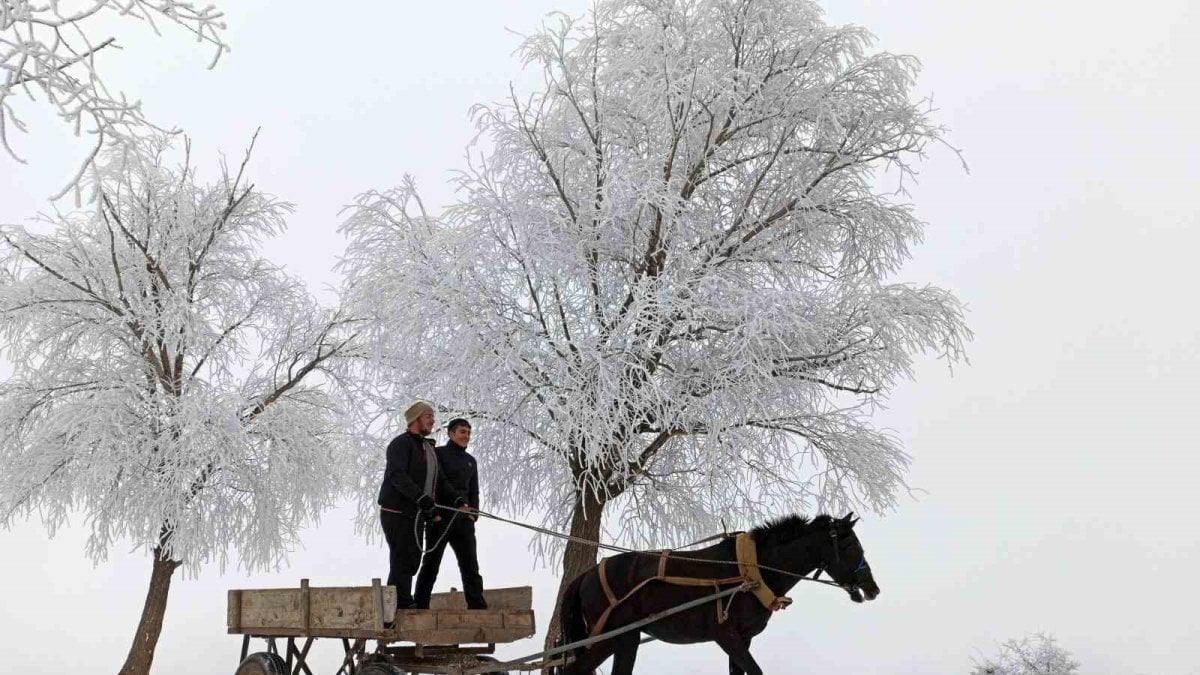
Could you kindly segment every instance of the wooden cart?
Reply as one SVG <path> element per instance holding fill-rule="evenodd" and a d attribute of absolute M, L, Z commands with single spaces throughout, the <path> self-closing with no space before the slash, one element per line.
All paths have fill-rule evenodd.
<path fill-rule="evenodd" d="M 397 590 L 374 579 L 371 586 L 349 587 L 311 587 L 305 578 L 299 588 L 230 590 L 228 596 L 228 633 L 244 635 L 237 675 L 314 675 L 306 660 L 317 638 L 340 639 L 344 656 L 338 675 L 397 675 L 407 673 L 440 673 L 460 675 L 494 672 L 487 669 L 496 645 L 534 636 L 536 628 L 532 608 L 532 588 L 526 587 L 485 590 L 488 610 L 467 610 L 463 593 L 457 592 L 434 594 L 428 610 L 394 610 Z M 266 651 L 250 653 L 251 640 L 259 638 L 266 640 Z M 367 651 L 368 641 L 375 641 L 375 650 Z"/>

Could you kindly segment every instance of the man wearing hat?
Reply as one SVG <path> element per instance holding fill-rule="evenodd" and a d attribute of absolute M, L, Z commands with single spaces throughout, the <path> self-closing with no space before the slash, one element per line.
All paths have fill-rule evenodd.
<path fill-rule="evenodd" d="M 390 568 L 387 584 L 397 588 L 397 609 L 413 608 L 412 579 L 418 570 L 422 553 L 417 532 L 418 518 L 433 521 L 439 517 L 434 512 L 435 502 L 447 503 L 460 508 L 467 507 L 467 499 L 453 487 L 440 470 L 433 442 L 425 437 L 432 432 L 434 425 L 434 411 L 431 405 L 423 401 L 416 401 L 403 412 L 408 430 L 391 441 L 387 449 L 386 465 L 378 499 L 382 527 L 389 549 Z"/>

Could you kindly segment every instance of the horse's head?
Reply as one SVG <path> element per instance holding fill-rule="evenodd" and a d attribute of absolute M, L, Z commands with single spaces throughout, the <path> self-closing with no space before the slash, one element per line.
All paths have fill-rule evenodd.
<path fill-rule="evenodd" d="M 821 568 L 837 583 L 848 591 L 853 601 L 872 600 L 879 595 L 880 589 L 874 578 L 861 544 L 853 529 L 858 520 L 852 513 L 840 519 L 830 519 L 829 524 L 828 540 L 822 548 L 822 556 Z"/>

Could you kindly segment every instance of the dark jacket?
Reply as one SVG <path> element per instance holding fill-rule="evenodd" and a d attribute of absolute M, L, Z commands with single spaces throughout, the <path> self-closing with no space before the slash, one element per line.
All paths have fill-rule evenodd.
<path fill-rule="evenodd" d="M 423 444 L 432 442 L 414 433 L 405 432 L 391 441 L 388 446 L 385 470 L 379 493 L 378 503 L 381 507 L 414 515 L 418 510 L 416 503 L 423 494 L 426 475 L 428 470 Z M 454 506 L 460 505 L 466 501 L 458 490 L 449 482 L 445 471 L 438 471 L 434 487 L 436 502 Z"/>
<path fill-rule="evenodd" d="M 477 468 L 475 459 L 462 447 L 451 441 L 445 445 L 436 448 L 437 453 L 442 472 L 457 493 L 465 496 L 468 504 L 476 510 L 479 506 L 479 489 Z M 455 505 L 447 500 L 440 492 L 437 496 L 437 503 L 451 506 Z"/>

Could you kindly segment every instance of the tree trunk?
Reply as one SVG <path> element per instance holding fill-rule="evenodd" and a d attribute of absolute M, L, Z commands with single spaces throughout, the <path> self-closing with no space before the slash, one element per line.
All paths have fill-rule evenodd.
<path fill-rule="evenodd" d="M 596 564 L 598 548 L 595 544 L 587 544 L 568 540 L 563 557 L 563 571 L 552 616 L 548 625 L 545 643 L 547 649 L 553 646 L 560 636 L 560 614 L 563 592 L 569 583 Z M 598 542 L 600 538 L 604 503 L 588 490 L 578 494 L 573 509 L 569 535 L 591 542 Z"/>
<path fill-rule="evenodd" d="M 149 587 L 139 625 L 125 663 L 118 675 L 149 675 L 155 649 L 160 636 L 172 575 L 180 563 L 176 561 L 162 559 L 161 549 L 155 548 L 153 564 Z"/>

